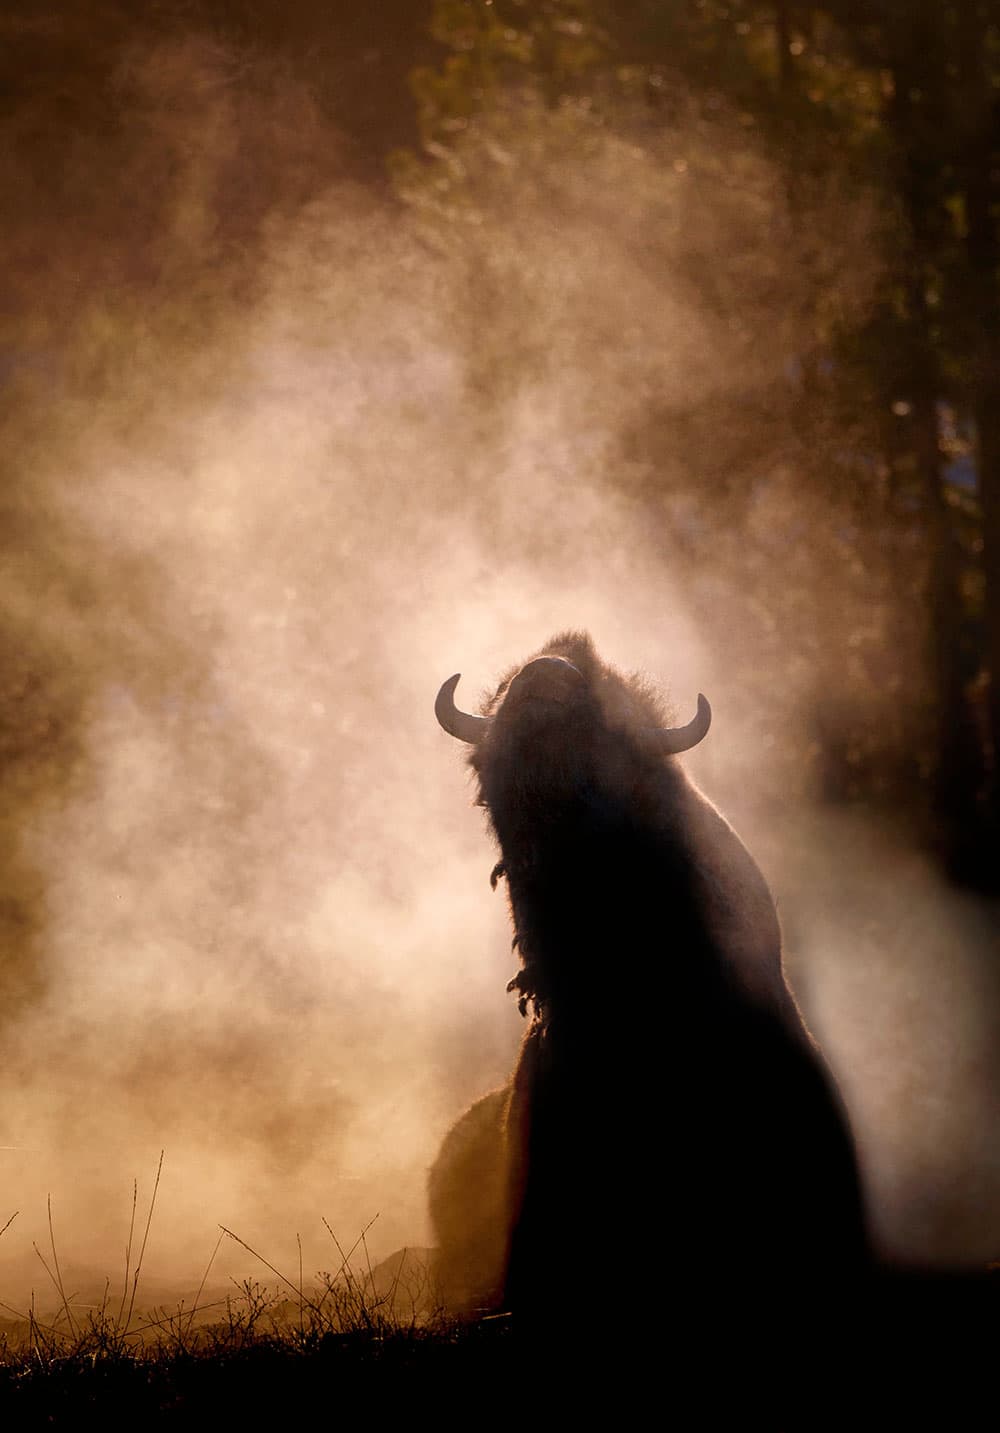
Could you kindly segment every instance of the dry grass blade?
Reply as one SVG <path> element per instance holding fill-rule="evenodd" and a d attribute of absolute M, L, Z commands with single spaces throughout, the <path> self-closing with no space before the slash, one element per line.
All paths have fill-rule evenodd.
<path fill-rule="evenodd" d="M 388 1305 L 390 1312 L 394 1312 L 396 1294 L 408 1253 L 408 1248 L 404 1247 L 396 1270 L 391 1283 L 388 1295 Z"/>
<path fill-rule="evenodd" d="M 137 1337 L 154 1329 L 163 1331 L 166 1326 L 176 1324 L 178 1331 L 170 1330 L 170 1339 L 180 1347 L 184 1347 L 184 1341 L 190 1334 L 192 1321 L 195 1315 L 211 1310 L 221 1310 L 226 1308 L 229 1302 L 229 1298 L 212 1301 L 205 1304 L 195 1303 L 187 1313 L 180 1307 L 176 1314 L 162 1308 L 157 1316 L 147 1315 L 147 1321 L 136 1326 L 131 1332 Z M 181 1335 L 180 1324 L 183 1317 L 187 1317 L 187 1326 Z"/>
<path fill-rule="evenodd" d="M 127 1315 L 124 1326 L 124 1332 L 128 1329 L 132 1317 L 139 1278 L 153 1213 L 161 1174 L 165 1151 L 161 1149 L 158 1166 L 143 1238 L 133 1278 L 132 1288 Z"/>
<path fill-rule="evenodd" d="M 362 1231 L 360 1238 L 365 1258 L 368 1278 L 370 1287 L 374 1288 L 374 1277 L 370 1254 L 367 1243 L 366 1236 L 366 1231 Z"/>
<path fill-rule="evenodd" d="M 362 1244 L 368 1231 L 379 1217 L 377 1213 L 364 1228 L 346 1255 L 332 1227 L 324 1216 L 322 1221 L 329 1233 L 341 1257 L 342 1262 L 335 1278 L 344 1274 L 349 1284 L 353 1279 L 349 1266 L 349 1261 L 360 1244 Z"/>
<path fill-rule="evenodd" d="M 131 1254 L 137 1206 L 137 1180 L 133 1180 L 133 1197 L 129 1233 L 126 1248 L 126 1256 L 122 1295 L 116 1321 L 116 1325 L 120 1330 L 122 1322 L 128 1290 Z"/>
<path fill-rule="evenodd" d="M 42 1254 L 37 1244 L 33 1241 L 32 1246 L 48 1277 L 59 1296 L 66 1314 L 70 1329 L 75 1333 L 75 1330 L 64 1291 L 52 1270 Z"/>
<path fill-rule="evenodd" d="M 304 1295 L 303 1272 L 303 1262 L 302 1243 L 300 1234 L 297 1232 L 296 1236 L 298 1251 L 299 1273 L 299 1326 L 300 1338 L 304 1333 Z"/>
<path fill-rule="evenodd" d="M 40 1329 L 44 1329 L 55 1337 L 58 1337 L 59 1331 L 53 1326 L 42 1324 L 38 1321 L 34 1313 L 33 1306 L 26 1312 L 18 1309 L 0 1300 L 0 1308 L 5 1309 L 17 1319 Z"/>
<path fill-rule="evenodd" d="M 56 1274 L 56 1285 L 64 1306 L 69 1326 L 75 1337 L 77 1331 L 68 1300 L 65 1294 L 54 1237 L 51 1204 L 51 1194 L 49 1194 L 47 1200 L 48 1221 L 53 1261 Z"/>
<path fill-rule="evenodd" d="M 301 1289 L 297 1289 L 295 1283 L 289 1279 L 249 1244 L 225 1226 L 219 1225 L 220 1229 L 249 1252 L 269 1269 L 284 1284 L 295 1293 L 299 1293 L 305 1303 L 314 1310 L 317 1306 L 310 1301 L 304 1299 Z"/>
<path fill-rule="evenodd" d="M 210 1271 L 213 1265 L 224 1235 L 220 1233 L 203 1275 L 197 1291 L 188 1321 L 187 1333 L 190 1334 L 194 1316 L 198 1309 L 201 1296 Z"/>
<path fill-rule="evenodd" d="M 373 1288 L 370 1259 L 367 1252 L 366 1234 L 379 1217 L 377 1213 L 363 1229 L 346 1255 L 328 1220 L 324 1216 L 323 1221 L 341 1257 L 341 1264 L 334 1281 L 343 1275 L 349 1293 L 356 1302 L 356 1314 L 366 1326 L 371 1327 L 373 1320 L 366 1301 L 364 1290 L 358 1286 L 349 1262 L 359 1244 L 363 1247 L 368 1262 L 369 1284 Z"/>
<path fill-rule="evenodd" d="M 2 1236 L 13 1221 L 18 1215 L 19 1211 L 15 1211 L 8 1219 L 2 1228 L 0 1228 L 0 1236 Z"/>

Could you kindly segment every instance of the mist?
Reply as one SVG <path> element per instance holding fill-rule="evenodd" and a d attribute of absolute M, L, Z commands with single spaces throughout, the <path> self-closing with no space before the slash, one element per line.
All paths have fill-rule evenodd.
<path fill-rule="evenodd" d="M 794 989 L 842 1084 L 861 1145 L 875 1229 L 887 1253 L 930 1262 L 982 1262 L 1000 1249 L 997 925 L 982 905 L 949 889 L 902 831 L 819 803 L 813 749 L 817 701 L 844 688 L 853 632 L 898 619 L 907 594 L 871 590 L 850 560 L 858 523 L 798 478 L 801 446 L 835 451 L 844 434 L 794 434 L 781 400 L 811 303 L 863 307 L 871 289 L 874 215 L 830 180 L 790 208 L 786 183 L 732 116 L 687 117 L 652 137 L 631 113 L 609 128 L 579 111 L 509 103 L 469 132 L 447 186 L 403 185 L 404 205 L 340 171 L 337 136 L 285 72 L 195 38 L 121 53 L 114 95 L 124 121 L 111 147 L 83 136 L 64 159 L 78 177 L 79 222 L 59 222 L 15 146 L 6 179 L 26 200 L 7 240 L 24 303 L 5 358 L 6 550 L 0 580 L 8 653 L 5 716 L 3 1111 L 0 1121 L 0 1220 L 21 1211 L 0 1245 L 3 1298 L 46 1281 L 31 1246 L 47 1244 L 49 1194 L 64 1268 L 119 1275 L 136 1177 L 147 1200 L 161 1149 L 166 1151 L 145 1268 L 152 1284 L 196 1284 L 223 1223 L 281 1267 L 302 1235 L 307 1270 L 338 1266 L 322 1218 L 350 1245 L 367 1224 L 374 1257 L 429 1241 L 423 1182 L 444 1131 L 468 1102 L 507 1077 L 520 1037 L 506 909 L 487 881 L 494 857 L 457 748 L 433 721 L 435 691 L 456 670 L 467 709 L 503 669 L 565 626 L 588 628 L 607 659 L 655 678 L 686 721 L 702 689 L 715 710 L 711 738 L 686 763 L 757 854 L 779 900 Z M 631 439 L 656 412 L 656 472 Z M 807 607 L 791 603 L 789 573 L 812 569 Z M 775 636 L 786 658 L 778 670 L 754 658 Z M 871 690 L 871 721 L 885 718 L 893 694 Z M 217 1268 L 253 1266 L 243 1249 Z"/>

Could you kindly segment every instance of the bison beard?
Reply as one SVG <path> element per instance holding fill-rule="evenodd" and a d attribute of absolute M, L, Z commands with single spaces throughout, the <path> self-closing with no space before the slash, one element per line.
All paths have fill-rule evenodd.
<path fill-rule="evenodd" d="M 778 919 L 765 880 L 735 832 L 687 778 L 673 755 L 702 739 L 710 716 L 704 699 L 691 726 L 667 732 L 659 703 L 651 688 L 602 664 L 586 634 L 564 633 L 503 680 L 478 718 L 455 708 L 455 677 L 440 690 L 436 712 L 444 728 L 470 744 L 470 763 L 501 852 L 521 968 L 510 984 L 530 1022 L 511 1082 L 474 1105 L 447 1136 L 429 1180 L 443 1294 L 458 1309 L 508 1308 L 519 1326 L 539 1334 L 577 1315 L 594 1322 L 611 1309 L 620 1340 L 632 1346 L 668 1314 L 681 1319 L 690 1348 L 755 1351 L 809 1328 L 856 1290 L 869 1255 L 855 1153 L 838 1091 L 785 983 Z M 768 1326 L 767 1312 L 781 1308 L 781 1327 Z"/>

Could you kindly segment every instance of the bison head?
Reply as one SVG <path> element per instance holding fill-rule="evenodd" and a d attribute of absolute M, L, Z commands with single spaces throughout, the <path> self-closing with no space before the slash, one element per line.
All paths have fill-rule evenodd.
<path fill-rule="evenodd" d="M 587 634 L 568 632 L 553 639 L 542 652 L 504 677 L 481 715 L 472 715 L 457 707 L 454 697 L 461 674 L 456 674 L 442 684 L 435 703 L 435 714 L 444 731 L 475 748 L 488 750 L 503 742 L 539 738 L 555 731 L 561 743 L 604 730 L 627 734 L 647 751 L 669 755 L 684 753 L 706 736 L 711 722 L 711 709 L 705 697 L 699 693 L 697 714 L 688 724 L 678 727 L 662 726 L 657 700 L 638 678 L 625 681 L 599 661 Z M 471 761 L 478 771 L 486 764 L 474 754 Z"/>
<path fill-rule="evenodd" d="M 697 716 L 684 727 L 667 726 L 658 696 L 640 677 L 624 677 L 599 660 L 588 635 L 569 631 L 554 638 L 539 653 L 507 674 L 477 716 L 455 706 L 456 675 L 443 684 L 435 710 L 442 728 L 469 745 L 469 762 L 477 777 L 479 804 L 485 807 L 502 853 L 492 879 L 506 875 L 524 970 L 514 979 L 523 1011 L 550 983 L 540 973 L 538 927 L 557 917 L 565 931 L 584 914 L 580 893 L 599 879 L 611 905 L 616 886 L 624 903 L 638 867 L 650 860 L 650 832 L 656 838 L 664 806 L 665 758 L 690 749 L 706 735 L 711 717 L 708 702 L 700 695 Z"/>

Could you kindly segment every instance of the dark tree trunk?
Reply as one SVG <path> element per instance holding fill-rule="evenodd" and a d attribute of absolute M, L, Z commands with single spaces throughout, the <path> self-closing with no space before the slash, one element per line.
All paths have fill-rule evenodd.
<path fill-rule="evenodd" d="M 998 104 L 987 67 L 993 6 L 967 3 L 959 8 L 959 58 L 964 120 L 960 166 L 965 201 L 969 315 L 971 396 L 977 435 L 977 472 L 983 524 L 984 626 L 983 658 L 989 681 L 985 726 L 989 776 L 984 798 L 985 813 L 984 848 L 994 847 L 1000 832 L 1000 352 L 1000 293 L 1000 249 L 994 210 L 1000 195 L 997 177 L 1000 155 Z M 1000 869 L 984 873 L 1000 886 Z"/>
<path fill-rule="evenodd" d="M 942 163 L 941 128 L 947 77 L 936 17 L 912 17 L 899 27 L 894 37 L 896 61 L 892 99 L 887 109 L 887 124 L 896 149 L 899 191 L 910 237 L 909 253 L 901 255 L 900 281 L 907 311 L 899 373 L 912 406 L 912 450 L 930 554 L 926 615 L 928 664 L 934 699 L 935 778 L 932 792 L 935 823 L 944 860 L 956 878 L 976 881 L 979 877 L 980 846 L 977 814 L 982 762 L 979 734 L 970 703 L 961 640 L 964 616 L 961 592 L 963 557 L 952 510 L 944 488 L 938 409 L 945 392 L 933 315 L 928 298 L 928 284 L 936 271 L 943 221 Z"/>
<path fill-rule="evenodd" d="M 792 90 L 794 78 L 793 59 L 791 49 L 792 36 L 791 19 L 791 7 L 788 0 L 778 0 L 775 9 L 776 40 L 778 52 L 779 84 L 781 92 L 786 95 Z"/>

